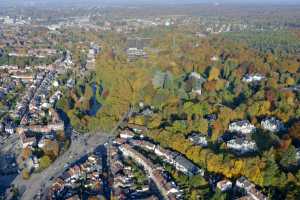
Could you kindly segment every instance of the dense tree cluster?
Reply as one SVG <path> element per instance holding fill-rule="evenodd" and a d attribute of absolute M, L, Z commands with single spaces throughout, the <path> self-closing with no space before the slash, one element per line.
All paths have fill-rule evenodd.
<path fill-rule="evenodd" d="M 229 178 L 236 178 L 243 175 L 261 187 L 274 199 L 294 199 L 298 197 L 300 175 L 299 163 L 296 159 L 296 149 L 299 145 L 300 94 L 292 88 L 300 83 L 299 58 L 289 46 L 285 49 L 285 53 L 280 53 L 271 45 L 267 46 L 271 51 L 266 51 L 254 45 L 240 43 L 219 35 L 199 39 L 181 30 L 162 31 L 162 34 L 153 38 L 151 46 L 152 50 L 148 52 L 148 59 L 140 59 L 134 62 L 128 62 L 124 52 L 122 39 L 116 35 L 109 35 L 103 43 L 103 52 L 97 57 L 97 68 L 91 80 L 76 84 L 76 89 L 70 91 L 69 98 L 64 99 L 64 106 L 73 121 L 89 129 L 100 128 L 110 130 L 128 109 L 129 105 L 137 105 L 141 102 L 155 107 L 156 111 L 150 116 L 137 115 L 130 119 L 130 123 L 146 126 L 149 131 L 145 134 L 159 143 L 163 146 L 176 150 L 184 154 L 193 161 L 210 172 L 217 173 Z M 247 119 L 256 126 L 257 130 L 252 136 L 258 147 L 258 152 L 246 157 L 238 156 L 227 151 L 225 144 L 220 142 L 220 138 L 227 133 L 230 121 Z M 97 98 L 103 106 L 94 118 L 84 115 L 80 116 L 80 111 L 88 109 L 87 101 L 91 96 L 90 82 L 95 82 L 102 87 Z M 279 133 L 272 133 L 262 129 L 260 123 L 262 119 L 269 116 L 274 116 L 283 122 L 288 129 Z M 193 145 L 187 138 L 187 134 L 194 132 L 205 134 L 209 140 L 208 148 Z M 194 82 L 189 80 L 189 75 L 194 72 L 206 80 L 201 85 L 201 96 L 193 91 Z M 266 78 L 261 81 L 252 83 L 243 82 L 243 78 L 248 74 L 261 74 Z M 277 43 L 278 39 L 277 34 L 269 41 Z M 191 196 L 197 196 L 199 191 L 192 190 Z M 94 122 L 95 127 L 90 127 L 90 122 Z M 112 48 L 112 43 L 120 45 Z M 211 119 L 211 114 L 217 117 Z M 216 199 L 224 198 L 215 196 Z M 176 37 L 176 45 L 173 44 Z"/>

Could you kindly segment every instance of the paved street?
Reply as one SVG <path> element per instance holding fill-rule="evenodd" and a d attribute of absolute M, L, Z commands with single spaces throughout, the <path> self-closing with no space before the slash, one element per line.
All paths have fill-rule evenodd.
<path fill-rule="evenodd" d="M 33 200 L 38 193 L 44 195 L 46 189 L 52 185 L 53 179 L 59 176 L 69 165 L 78 160 L 85 155 L 94 151 L 98 147 L 110 141 L 112 137 L 117 129 L 132 113 L 132 108 L 130 107 L 129 111 L 123 115 L 123 116 L 109 134 L 100 132 L 96 133 L 92 133 L 80 134 L 75 131 L 72 132 L 71 137 L 71 144 L 68 150 L 64 154 L 59 157 L 46 169 L 40 173 L 32 174 L 29 180 L 23 180 L 21 173 L 16 177 L 12 183 L 15 187 L 19 188 L 20 192 L 22 196 L 21 199 L 24 200 Z"/>
<path fill-rule="evenodd" d="M 97 147 L 102 144 L 106 143 L 109 139 L 109 135 L 105 133 L 99 133 L 95 134 L 90 134 L 78 135 L 77 138 L 73 140 L 71 145 L 69 149 L 54 162 L 50 167 L 46 169 L 41 173 L 33 174 L 29 180 L 23 180 L 21 174 L 18 176 L 16 178 L 13 182 L 14 185 L 21 189 L 21 193 L 23 194 L 21 199 L 26 200 L 32 200 L 37 193 L 43 189 L 47 188 L 51 185 L 52 181 L 51 182 L 51 177 L 56 177 L 60 175 L 64 171 L 66 164 L 69 164 L 77 160 L 86 154 L 91 152 Z"/>

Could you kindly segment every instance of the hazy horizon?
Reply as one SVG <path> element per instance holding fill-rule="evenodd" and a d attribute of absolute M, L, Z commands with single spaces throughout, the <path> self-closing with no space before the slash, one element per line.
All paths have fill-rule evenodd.
<path fill-rule="evenodd" d="M 162 5 L 178 4 L 176 5 L 185 4 L 217 4 L 215 3 L 222 4 L 233 4 L 231 3 L 238 4 L 278 4 L 283 5 L 300 4 L 299 0 L 288 0 L 284 1 L 278 0 L 242 0 L 244 1 L 238 0 L 183 0 L 185 1 L 179 0 L 167 0 L 169 1 L 161 0 L 0 0 L 0 5 L 11 6 L 29 6 L 52 5 L 71 5 L 100 5 L 98 4 L 107 5 Z"/>

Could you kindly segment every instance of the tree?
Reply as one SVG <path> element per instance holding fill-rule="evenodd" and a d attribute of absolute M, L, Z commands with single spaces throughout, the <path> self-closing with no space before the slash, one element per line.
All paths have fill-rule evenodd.
<path fill-rule="evenodd" d="M 49 156 L 46 155 L 44 156 L 39 160 L 40 166 L 39 168 L 42 170 L 48 168 L 49 167 L 51 163 L 51 158 L 50 160 Z"/>
<path fill-rule="evenodd" d="M 48 157 L 52 159 L 50 160 L 55 160 L 55 159 L 59 154 L 59 146 L 57 142 L 55 141 L 47 140 L 45 143 L 45 147 L 44 145 L 43 150 L 45 154 L 45 155 L 50 156 Z"/>
<path fill-rule="evenodd" d="M 295 84 L 295 80 L 291 77 L 288 77 L 286 80 L 286 84 L 289 86 L 291 86 Z"/>
<path fill-rule="evenodd" d="M 296 148 L 292 145 L 291 144 L 287 151 L 283 152 L 282 159 L 281 157 L 280 163 L 284 168 L 289 169 L 292 167 L 296 166 L 297 165 L 296 152 Z"/>
<path fill-rule="evenodd" d="M 28 169 L 24 168 L 22 171 L 22 177 L 24 180 L 28 180 L 30 177 L 30 173 Z"/>
<path fill-rule="evenodd" d="M 292 126 L 289 130 L 289 135 L 294 139 L 300 140 L 300 121 L 298 122 L 297 122 L 294 124 Z"/>
<path fill-rule="evenodd" d="M 217 80 L 218 80 L 220 74 L 220 70 L 218 68 L 214 67 L 212 67 L 209 73 L 208 81 Z"/>
<path fill-rule="evenodd" d="M 202 118 L 194 122 L 192 128 L 194 129 L 191 131 L 196 131 L 206 134 L 208 131 L 208 121 L 206 119 Z"/>
<path fill-rule="evenodd" d="M 227 198 L 227 194 L 225 193 L 220 192 L 222 191 L 217 190 L 210 199 L 211 200 L 226 200 Z"/>
<path fill-rule="evenodd" d="M 277 185 L 282 184 L 280 181 L 280 179 L 281 175 L 280 170 L 275 160 L 275 157 L 272 151 L 267 151 L 269 152 L 264 153 L 263 158 L 265 159 L 265 163 L 266 163 L 262 173 L 264 183 L 263 181 L 263 185 L 265 186 L 279 186 Z"/>
<path fill-rule="evenodd" d="M 27 160 L 32 154 L 32 152 L 30 148 L 28 147 L 27 147 L 23 149 L 22 154 L 22 158 L 23 160 Z"/>

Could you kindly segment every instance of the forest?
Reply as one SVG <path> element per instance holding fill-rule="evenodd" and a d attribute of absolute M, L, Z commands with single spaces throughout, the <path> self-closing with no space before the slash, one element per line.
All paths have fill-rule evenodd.
<path fill-rule="evenodd" d="M 300 65 L 299 48 L 300 34 L 296 32 L 262 32 L 255 35 L 251 33 L 239 33 L 212 35 L 205 38 L 199 38 L 181 29 L 172 29 L 154 35 L 149 49 L 145 48 L 148 54 L 147 60 L 142 58 L 129 63 L 124 49 L 127 44 L 119 34 L 108 34 L 103 37 L 102 52 L 97 58 L 97 66 L 95 71 L 84 77 L 76 76 L 76 87 L 67 94 L 59 103 L 59 107 L 64 109 L 70 118 L 73 126 L 83 132 L 99 130 L 109 131 L 128 109 L 130 105 L 138 106 L 140 102 L 154 107 L 156 112 L 151 116 L 137 115 L 129 119 L 129 123 L 145 126 L 149 130 L 144 134 L 163 146 L 178 151 L 209 172 L 219 174 L 232 179 L 245 176 L 260 187 L 272 199 L 300 199 L 300 175 L 299 164 L 296 158 L 296 149 L 300 147 L 300 92 L 292 89 L 300 83 Z M 227 150 L 225 144 L 220 142 L 220 138 L 227 133 L 229 124 L 235 120 L 248 120 L 259 129 L 251 136 L 258 146 L 258 151 L 250 155 L 244 156 L 239 156 Z M 283 122 L 288 129 L 279 133 L 274 133 L 261 129 L 260 121 L 265 117 L 275 117 Z M 208 192 L 205 183 L 194 183 L 195 180 L 187 180 L 175 174 L 176 178 L 187 184 L 193 197 L 201 193 L 204 199 Z M 195 146 L 186 137 L 193 132 L 205 134 L 209 139 L 208 147 Z M 201 95 L 194 94 L 193 89 L 195 83 L 188 81 L 188 76 L 194 72 L 198 74 L 204 79 L 201 89 Z M 93 84 L 97 84 L 96 98 L 101 107 L 95 115 L 87 115 L 85 111 L 90 109 L 90 100 L 93 95 Z M 251 84 L 241 81 L 246 74 L 262 74 L 267 78 L 257 84 Z M 215 120 L 211 120 L 206 116 L 213 115 L 217 116 Z M 193 187 L 194 184 L 199 184 L 199 187 Z M 212 198 L 221 199 L 217 196 Z"/>

